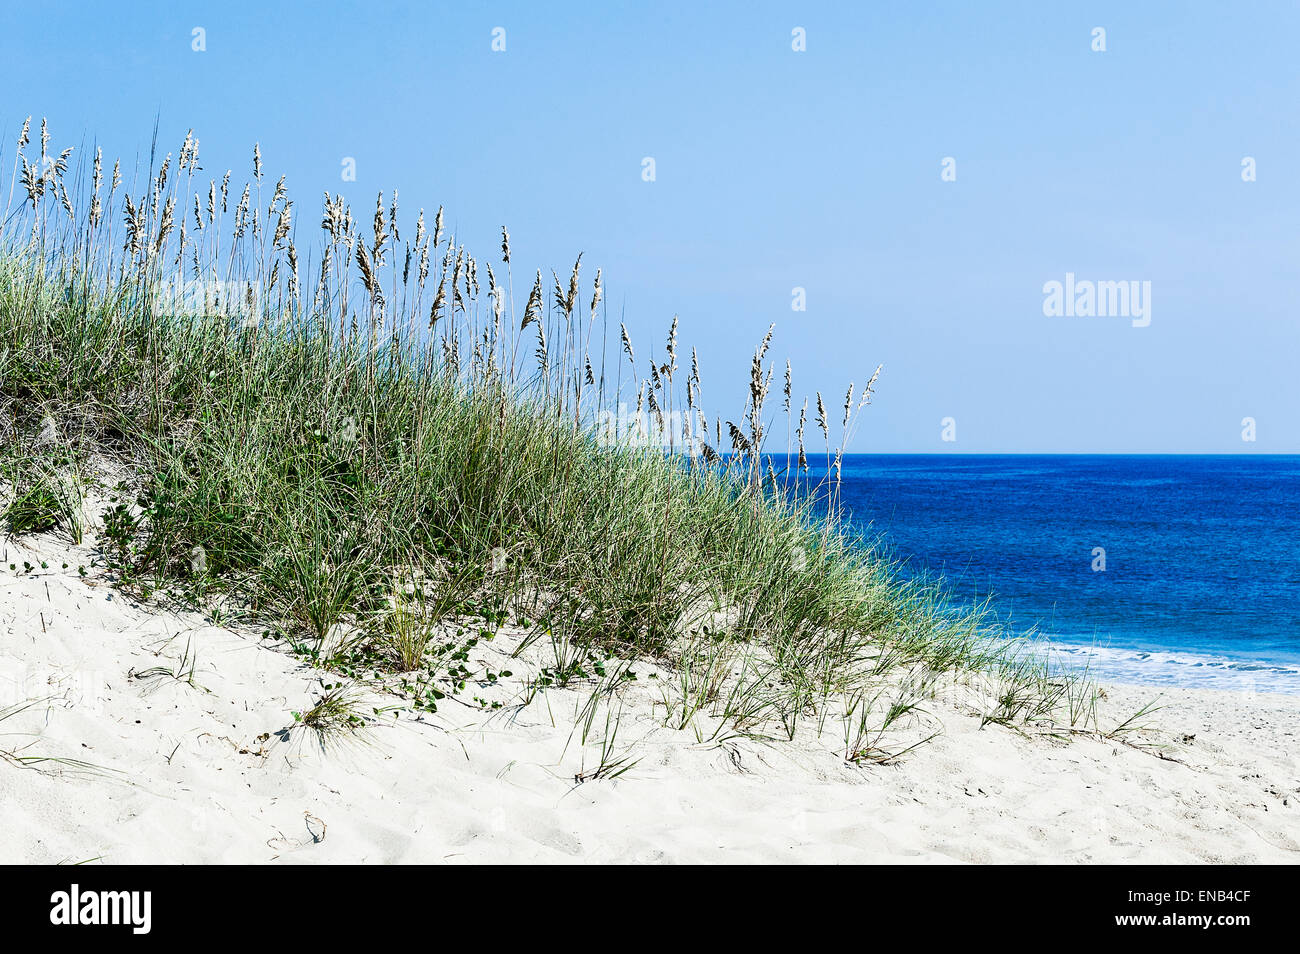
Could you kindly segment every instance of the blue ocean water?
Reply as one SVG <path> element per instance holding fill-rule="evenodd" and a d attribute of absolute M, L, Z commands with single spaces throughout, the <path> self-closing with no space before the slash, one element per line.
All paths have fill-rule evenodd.
<path fill-rule="evenodd" d="M 850 455 L 844 460 L 842 496 L 854 525 L 901 562 L 904 574 L 943 574 L 956 598 L 967 601 L 990 599 L 995 612 L 1021 631 L 1035 627 L 1075 666 L 1086 662 L 1100 678 L 1123 682 L 1300 693 L 1300 456 L 1102 456 Z M 1094 570 L 1094 548 L 1104 548 L 1105 571 Z"/>

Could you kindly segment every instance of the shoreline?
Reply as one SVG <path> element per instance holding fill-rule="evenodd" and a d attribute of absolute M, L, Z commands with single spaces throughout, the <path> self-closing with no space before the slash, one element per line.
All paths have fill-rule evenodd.
<path fill-rule="evenodd" d="M 1253 659 L 1234 660 L 1228 657 L 1203 655 L 1175 650 L 1152 650 L 1121 647 L 1105 647 L 1119 660 L 1097 664 L 1095 655 L 1084 649 L 1061 653 L 1060 644 L 1052 644 L 1053 656 L 1093 656 L 1094 662 L 1062 667 L 1061 671 L 1090 677 L 1108 686 L 1120 686 L 1136 688 L 1231 692 L 1300 698 L 1300 669 Z M 1149 670 L 1147 679 L 1142 679 L 1144 667 Z M 1156 678 L 1162 673 L 1167 674 L 1165 679 Z"/>

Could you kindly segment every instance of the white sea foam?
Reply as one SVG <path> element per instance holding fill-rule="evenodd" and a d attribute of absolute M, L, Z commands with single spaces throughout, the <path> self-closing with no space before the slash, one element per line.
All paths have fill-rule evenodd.
<path fill-rule="evenodd" d="M 1172 650 L 1154 650 L 1108 646 L 1088 646 L 1051 640 L 1047 643 L 1055 663 L 1063 668 L 1077 671 L 1084 668 L 1100 680 L 1145 685 L 1163 685 L 1190 688 L 1209 688 L 1300 695 L 1300 663 L 1278 662 Z"/>

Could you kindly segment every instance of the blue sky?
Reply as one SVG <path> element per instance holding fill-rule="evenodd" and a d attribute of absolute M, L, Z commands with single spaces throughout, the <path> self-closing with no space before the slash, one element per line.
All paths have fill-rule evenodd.
<path fill-rule="evenodd" d="M 1300 15 L 1294 3 L 676 3 L 340 3 L 7 4 L 0 39 L 0 131 L 8 150 L 25 115 L 49 116 L 55 146 L 99 142 L 108 156 L 146 154 L 156 115 L 162 147 L 173 150 L 193 126 L 208 174 L 247 175 L 253 141 L 260 142 L 269 175 L 285 174 L 305 223 L 328 188 L 368 211 L 378 190 L 400 189 L 403 209 L 446 207 L 449 225 L 480 257 L 492 254 L 508 224 L 517 268 L 567 268 L 582 250 L 587 274 L 602 266 L 612 317 L 623 313 L 637 343 L 660 347 L 673 313 L 702 358 L 706 405 L 733 416 L 743 399 L 750 351 L 775 321 L 774 355 L 794 361 L 796 390 L 837 395 L 884 363 L 877 397 L 852 450 L 889 452 L 1298 452 L 1300 257 L 1300 73 L 1294 65 Z M 1043 285 L 1071 272 L 1081 280 L 1151 282 L 1151 324 L 1137 328 L 1125 317 L 1045 317 Z M 340 181 L 342 157 L 356 158 L 357 182 Z M 1241 441 L 1242 418 L 1256 419 L 1257 441 Z M 793 288 L 806 288 L 807 311 L 791 310 Z M 956 442 L 941 440 L 943 418 L 956 419 Z M 1242 181 L 1242 159 L 1255 158 L 1257 181 Z M 806 30 L 806 52 L 791 50 L 793 28 Z M 956 159 L 956 181 L 941 180 L 943 158 Z M 505 28 L 506 51 L 491 50 L 493 28 Z M 206 30 L 206 51 L 191 50 L 193 28 Z M 1092 50 L 1094 27 L 1106 29 L 1106 52 Z M 655 182 L 642 181 L 645 156 L 655 158 Z"/>

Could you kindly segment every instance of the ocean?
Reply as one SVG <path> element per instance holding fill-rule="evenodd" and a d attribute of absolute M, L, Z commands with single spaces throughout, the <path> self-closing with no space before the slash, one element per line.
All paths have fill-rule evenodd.
<path fill-rule="evenodd" d="M 1300 693 L 1300 456 L 1117 456 L 849 455 L 844 460 L 842 496 L 853 525 L 900 563 L 905 576 L 942 574 L 956 600 L 989 601 L 994 612 L 1017 631 L 1038 630 L 1069 666 L 1087 666 L 1099 679 L 1126 683 Z"/>

